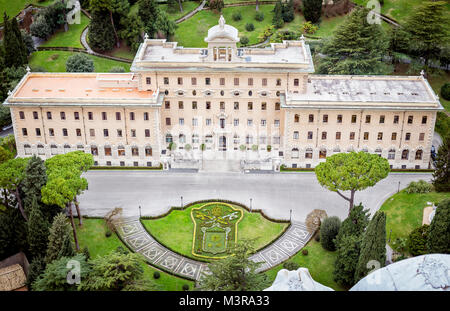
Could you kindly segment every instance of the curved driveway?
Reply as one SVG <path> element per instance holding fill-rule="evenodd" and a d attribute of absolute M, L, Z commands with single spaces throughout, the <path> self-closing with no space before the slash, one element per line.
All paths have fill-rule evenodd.
<path fill-rule="evenodd" d="M 89 190 L 79 197 L 81 214 L 91 216 L 103 216 L 111 209 L 115 207 L 123 208 L 123 214 L 128 217 L 139 216 L 139 205 L 143 216 L 155 216 L 163 214 L 172 206 L 181 206 L 181 195 L 185 204 L 196 200 L 211 199 L 226 199 L 239 202 L 249 206 L 252 198 L 252 208 L 261 209 L 270 217 L 280 219 L 289 219 L 292 208 L 292 220 L 304 222 L 308 213 L 314 209 L 324 209 L 329 216 L 338 216 L 343 219 L 348 215 L 348 203 L 337 194 L 323 188 L 319 185 L 313 172 L 297 173 L 252 174 L 234 173 L 187 173 L 168 171 L 89 171 L 84 175 L 89 181 Z M 421 179 L 431 180 L 431 173 L 391 173 L 387 178 L 381 181 L 374 187 L 355 193 L 355 203 L 361 202 L 374 213 L 386 199 L 397 191 L 400 181 L 400 189 L 405 188 L 409 182 Z"/>

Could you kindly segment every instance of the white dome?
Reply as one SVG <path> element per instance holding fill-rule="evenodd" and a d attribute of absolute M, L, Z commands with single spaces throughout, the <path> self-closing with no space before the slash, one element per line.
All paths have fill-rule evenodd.
<path fill-rule="evenodd" d="M 238 31 L 235 27 L 225 24 L 225 20 L 222 15 L 219 20 L 219 24 L 210 28 L 208 31 L 208 35 L 205 39 L 206 42 L 210 42 L 218 39 L 225 38 L 232 41 L 237 42 L 239 41 L 238 32 Z"/>

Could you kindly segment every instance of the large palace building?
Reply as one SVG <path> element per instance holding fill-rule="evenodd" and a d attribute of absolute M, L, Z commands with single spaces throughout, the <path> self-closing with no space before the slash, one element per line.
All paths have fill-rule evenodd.
<path fill-rule="evenodd" d="M 265 169 L 278 170 L 283 163 L 288 167 L 313 167 L 336 152 L 363 151 L 377 154 L 388 159 L 392 168 L 428 168 L 436 114 L 442 107 L 437 96 L 423 76 L 351 76 L 313 75 L 314 67 L 309 47 L 304 40 L 274 43 L 268 48 L 238 48 L 238 31 L 221 17 L 218 25 L 210 28 L 206 39 L 208 48 L 185 48 L 167 40 L 146 39 L 140 46 L 129 73 L 33 73 L 29 71 L 3 104 L 10 107 L 19 156 L 38 155 L 44 158 L 76 150 L 92 153 L 98 166 L 156 166 L 161 164 L 166 168 L 199 168 L 208 160 L 238 163 L 239 169 Z"/>

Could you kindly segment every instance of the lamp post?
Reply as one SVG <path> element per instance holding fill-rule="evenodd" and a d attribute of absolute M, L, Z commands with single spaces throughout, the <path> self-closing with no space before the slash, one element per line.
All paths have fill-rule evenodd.
<path fill-rule="evenodd" d="M 398 189 L 397 193 L 399 193 L 400 184 L 400 180 L 398 183 Z"/>
<path fill-rule="evenodd" d="M 250 198 L 250 212 L 252 212 L 252 198 Z"/>
<path fill-rule="evenodd" d="M 139 206 L 139 211 L 140 219 L 142 217 L 141 212 L 141 206 Z"/>
<path fill-rule="evenodd" d="M 181 208 L 183 208 L 183 196 L 181 196 Z"/>

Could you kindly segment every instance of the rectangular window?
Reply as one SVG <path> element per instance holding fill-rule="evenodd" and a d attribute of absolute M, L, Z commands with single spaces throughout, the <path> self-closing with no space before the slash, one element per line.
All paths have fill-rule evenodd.
<path fill-rule="evenodd" d="M 395 132 L 394 131 L 391 135 L 391 140 L 395 141 L 397 138 L 397 133 Z"/>
<path fill-rule="evenodd" d="M 210 85 L 211 84 L 211 80 L 208 76 L 206 79 L 205 77 L 205 85 Z"/>
<path fill-rule="evenodd" d="M 328 121 L 328 115 L 326 114 L 324 115 L 323 116 L 323 123 L 327 123 Z"/>
<path fill-rule="evenodd" d="M 276 86 L 281 86 L 281 79 L 277 79 L 276 82 Z"/>
<path fill-rule="evenodd" d="M 170 118 L 166 118 L 166 125 L 171 125 L 171 119 Z"/>
<path fill-rule="evenodd" d="M 131 137 L 136 137 L 136 130 L 135 129 L 131 129 Z"/>
<path fill-rule="evenodd" d="M 23 136 L 27 136 L 27 129 L 26 128 L 22 128 L 22 134 Z"/>
<path fill-rule="evenodd" d="M 116 112 L 116 120 L 121 120 L 121 113 L 120 112 Z"/>
<path fill-rule="evenodd" d="M 239 126 L 239 119 L 234 119 L 234 126 Z"/>
<path fill-rule="evenodd" d="M 184 118 L 179 118 L 179 125 L 184 125 Z"/>
<path fill-rule="evenodd" d="M 81 129 L 76 129 L 76 134 L 77 136 L 81 136 Z"/>
<path fill-rule="evenodd" d="M 177 80 L 178 85 L 182 85 L 183 83 L 183 78 L 182 77 L 178 77 Z"/>
<path fill-rule="evenodd" d="M 275 110 L 280 110 L 280 104 L 281 103 L 277 102 L 275 104 Z"/>
<path fill-rule="evenodd" d="M 253 103 L 252 102 L 248 102 L 248 110 L 252 110 L 253 108 Z"/>
<path fill-rule="evenodd" d="M 209 110 L 211 109 L 211 102 L 207 101 L 206 104 L 206 109 Z"/>
<path fill-rule="evenodd" d="M 112 155 L 112 151 L 111 147 L 104 147 L 104 150 L 105 156 L 110 156 Z"/>
<path fill-rule="evenodd" d="M 266 126 L 266 120 L 265 119 L 261 119 L 261 126 L 264 126 L 262 127 Z"/>
<path fill-rule="evenodd" d="M 254 125 L 253 124 L 253 120 L 252 119 L 248 119 L 247 121 L 247 125 L 250 126 Z"/>
<path fill-rule="evenodd" d="M 261 105 L 261 110 L 266 110 L 267 108 L 267 103 L 266 102 L 262 102 Z"/>
<path fill-rule="evenodd" d="M 341 138 L 341 132 L 336 132 L 336 140 L 340 140 Z"/>
<path fill-rule="evenodd" d="M 74 118 L 75 120 L 79 120 L 79 112 L 74 112 Z"/>
<path fill-rule="evenodd" d="M 150 137 L 150 130 L 149 129 L 145 129 L 145 137 Z"/>
<path fill-rule="evenodd" d="M 313 114 L 309 114 L 309 119 L 308 117 L 309 123 L 313 123 L 314 121 L 314 115 Z"/>
<path fill-rule="evenodd" d="M 197 81 L 196 77 L 192 77 L 191 80 L 191 85 L 195 86 L 196 84 L 197 86 Z"/>
<path fill-rule="evenodd" d="M 130 112 L 129 116 L 130 114 L 130 120 L 134 121 L 135 119 L 135 113 L 134 112 Z"/>
<path fill-rule="evenodd" d="M 354 140 L 355 138 L 355 132 L 350 132 L 349 138 L 350 140 Z"/>
<path fill-rule="evenodd" d="M 167 85 L 169 84 L 169 78 L 168 77 L 164 77 L 163 81 L 164 79 L 164 84 Z"/>
<path fill-rule="evenodd" d="M 198 126 L 198 119 L 196 118 L 192 118 L 192 126 Z"/>
<path fill-rule="evenodd" d="M 407 120 L 408 124 L 412 124 L 413 122 L 413 116 L 408 116 L 408 122 Z"/>
<path fill-rule="evenodd" d="M 117 137 L 122 137 L 123 135 L 122 129 L 117 129 Z"/>
<path fill-rule="evenodd" d="M 62 131 L 64 137 L 67 137 L 68 136 L 68 132 L 66 128 L 63 128 Z"/>
<path fill-rule="evenodd" d="M 419 136 L 419 141 L 424 141 L 425 133 L 420 133 Z"/>
<path fill-rule="evenodd" d="M 102 112 L 102 120 L 107 120 L 107 113 L 106 112 Z"/>
<path fill-rule="evenodd" d="M 307 134 L 307 139 L 309 140 L 313 139 L 313 132 L 311 131 L 310 130 Z"/>
<path fill-rule="evenodd" d="M 406 133 L 405 137 L 405 141 L 409 141 L 411 136 L 411 133 Z"/>
<path fill-rule="evenodd" d="M 198 102 L 194 101 L 192 103 L 192 109 L 195 110 L 197 109 L 197 103 Z"/>
<path fill-rule="evenodd" d="M 54 134 L 54 129 L 53 128 L 49 128 L 49 136 L 52 136 L 53 138 Z"/>
<path fill-rule="evenodd" d="M 327 132 L 322 132 L 322 140 L 326 140 L 327 138 Z"/>
<path fill-rule="evenodd" d="M 234 110 L 239 110 L 239 102 L 234 102 Z"/>
<path fill-rule="evenodd" d="M 25 119 L 25 115 L 23 111 L 19 111 L 19 115 L 20 119 L 23 119 L 21 120 Z M 48 115 L 48 112 L 47 113 Z"/>
<path fill-rule="evenodd" d="M 353 124 L 357 122 L 357 116 L 356 115 L 352 115 L 351 119 L 351 123 Z"/>
<path fill-rule="evenodd" d="M 41 132 L 40 128 L 36 128 L 35 130 L 36 136 L 41 136 Z"/>
<path fill-rule="evenodd" d="M 423 116 L 422 119 L 422 124 L 426 124 L 427 122 L 427 116 Z"/>
<path fill-rule="evenodd" d="M 151 84 L 151 78 L 150 77 L 146 77 L 146 84 L 149 85 Z"/>
<path fill-rule="evenodd" d="M 382 115 L 381 114 L 379 122 L 380 124 L 384 124 L 385 122 L 385 117 L 386 116 Z"/>
<path fill-rule="evenodd" d="M 279 127 L 280 123 L 280 120 L 276 119 L 275 121 L 274 119 L 274 127 Z"/>
<path fill-rule="evenodd" d="M 253 78 L 248 78 L 248 86 L 253 86 Z"/>
<path fill-rule="evenodd" d="M 363 137 L 364 140 L 368 140 L 369 138 L 369 132 L 364 132 Z"/>
<path fill-rule="evenodd" d="M 371 115 L 366 115 L 365 122 L 365 123 L 369 124 L 371 120 Z"/>
<path fill-rule="evenodd" d="M 262 81 L 262 86 L 267 86 L 267 78 L 263 78 Z"/>
<path fill-rule="evenodd" d="M 381 141 L 383 138 L 383 133 L 382 132 L 378 132 L 377 139 L 379 141 Z"/>
<path fill-rule="evenodd" d="M 48 111 L 50 112 L 47 112 L 47 118 L 48 120 L 52 120 L 52 112 Z"/>
<path fill-rule="evenodd" d="M 337 123 L 342 123 L 343 118 L 342 115 L 338 115 L 337 118 Z"/>
<path fill-rule="evenodd" d="M 165 109 L 170 109 L 170 101 L 165 101 Z"/>
<path fill-rule="evenodd" d="M 90 135 L 91 137 L 95 137 L 95 129 L 90 129 Z"/>
<path fill-rule="evenodd" d="M 299 79 L 295 78 L 297 79 L 294 79 L 294 86 L 299 86 Z"/>
<path fill-rule="evenodd" d="M 38 118 L 38 112 L 37 111 L 33 111 L 33 117 L 36 121 Z"/>
<path fill-rule="evenodd" d="M 399 116 L 397 115 L 395 115 L 393 121 L 394 124 L 398 124 L 399 122 Z"/>
<path fill-rule="evenodd" d="M 295 140 L 299 139 L 299 132 L 298 131 L 294 131 L 293 135 L 293 139 Z"/>
<path fill-rule="evenodd" d="M 225 102 L 220 102 L 220 110 L 225 110 Z"/>
<path fill-rule="evenodd" d="M 211 119 L 207 118 L 209 119 L 206 119 L 206 125 L 209 126 L 211 125 Z"/>
<path fill-rule="evenodd" d="M 93 113 L 92 112 L 88 112 L 88 120 L 93 120 Z"/>
<path fill-rule="evenodd" d="M 184 105 L 183 101 L 179 101 L 178 103 L 179 109 L 184 109 Z"/>
<path fill-rule="evenodd" d="M 234 78 L 234 86 L 239 86 L 239 78 Z"/>
<path fill-rule="evenodd" d="M 144 121 L 148 121 L 149 119 L 149 113 L 148 112 L 144 112 L 143 115 Z"/>
<path fill-rule="evenodd" d="M 104 137 L 109 137 L 109 133 L 108 129 L 103 129 Z"/>

